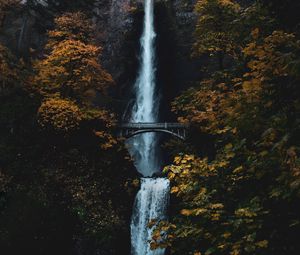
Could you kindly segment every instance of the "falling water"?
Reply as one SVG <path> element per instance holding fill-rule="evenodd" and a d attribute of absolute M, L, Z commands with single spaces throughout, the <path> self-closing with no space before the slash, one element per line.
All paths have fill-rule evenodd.
<path fill-rule="evenodd" d="M 134 87 L 136 95 L 136 99 L 132 111 L 131 122 L 137 123 L 140 122 L 156 122 L 158 119 L 159 100 L 157 98 L 155 86 L 155 69 L 154 65 L 155 59 L 155 39 L 156 35 L 154 29 L 154 7 L 153 0 L 145 0 L 145 13 L 143 33 L 141 39 L 141 45 L 142 49 L 141 56 L 141 67 Z M 157 152 L 157 135 L 153 133 L 146 133 L 130 140 L 130 151 L 135 159 L 135 163 L 138 171 L 143 174 L 143 176 L 151 177 L 154 173 L 159 171 L 160 167 Z"/>
<path fill-rule="evenodd" d="M 136 197 L 132 216 L 131 229 L 131 235 L 132 255 L 164 255 L 164 249 L 151 250 L 149 242 L 151 238 L 153 228 L 148 228 L 148 223 L 152 220 L 162 220 L 166 218 L 166 211 L 168 203 L 169 193 L 169 181 L 164 178 L 149 178 L 155 173 L 159 172 L 161 168 L 158 149 L 158 136 L 154 133 L 146 133 L 130 139 L 128 142 L 129 151 L 134 158 L 137 169 L 145 178 L 141 178 L 141 187 Z M 143 32 L 140 43 L 142 48 L 141 57 L 141 65 L 137 79 L 134 86 L 136 98 L 132 111 L 131 122 L 158 122 L 159 98 L 156 92 L 155 71 L 155 39 L 156 35 L 154 29 L 154 0 L 145 0 L 144 7 L 145 12 Z"/>
<path fill-rule="evenodd" d="M 169 181 L 164 178 L 159 178 L 155 179 L 151 178 L 142 178 L 141 183 L 141 187 L 137 195 L 134 207 L 134 211 L 132 217 L 131 229 L 132 251 L 132 255 L 160 255 L 164 254 L 164 249 L 151 250 L 150 247 L 149 242 L 151 239 L 153 229 L 148 226 L 148 223 L 152 220 L 161 220 L 165 219 L 169 196 Z"/>

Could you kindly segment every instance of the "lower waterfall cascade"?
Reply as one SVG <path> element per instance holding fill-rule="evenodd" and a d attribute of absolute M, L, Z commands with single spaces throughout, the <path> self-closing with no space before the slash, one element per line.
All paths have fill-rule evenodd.
<path fill-rule="evenodd" d="M 166 218 L 166 213 L 168 204 L 169 196 L 169 188 L 170 184 L 168 179 L 164 178 L 141 178 L 141 187 L 136 197 L 132 219 L 131 227 L 132 251 L 133 255 L 141 254 L 158 255 L 164 254 L 164 249 L 159 249 L 151 251 L 149 243 L 149 240 L 151 240 L 152 231 L 153 229 L 148 227 L 148 223 L 153 219 L 158 219 L 162 220 Z"/>

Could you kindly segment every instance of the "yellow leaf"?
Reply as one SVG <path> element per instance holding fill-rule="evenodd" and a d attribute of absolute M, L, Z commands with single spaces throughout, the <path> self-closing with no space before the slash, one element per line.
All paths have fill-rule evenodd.
<path fill-rule="evenodd" d="M 264 241 L 260 241 L 256 243 L 256 246 L 260 248 L 267 248 L 268 246 L 268 241 L 266 240 L 262 240 Z"/>
<path fill-rule="evenodd" d="M 192 213 L 192 211 L 187 209 L 182 209 L 180 213 L 185 216 L 190 216 Z"/>
<path fill-rule="evenodd" d="M 229 232 L 225 232 L 223 235 L 224 238 L 226 239 L 230 237 L 231 235 L 231 233 Z"/>
<path fill-rule="evenodd" d="M 175 157 L 174 162 L 174 163 L 179 164 L 181 160 L 181 158 L 182 157 L 179 156 Z"/>
<path fill-rule="evenodd" d="M 244 81 L 242 85 L 244 90 L 247 91 L 253 90 L 252 89 L 252 83 L 249 81 Z"/>
<path fill-rule="evenodd" d="M 243 168 L 243 166 L 238 166 L 240 167 L 235 168 L 233 171 L 234 174 L 238 174 L 238 173 L 242 172 Z"/>
<path fill-rule="evenodd" d="M 172 187 L 171 192 L 172 193 L 177 193 L 179 190 L 179 188 L 175 186 L 176 187 Z"/>
<path fill-rule="evenodd" d="M 174 179 L 175 175 L 173 172 L 171 172 L 168 174 L 168 178 L 171 180 Z"/>

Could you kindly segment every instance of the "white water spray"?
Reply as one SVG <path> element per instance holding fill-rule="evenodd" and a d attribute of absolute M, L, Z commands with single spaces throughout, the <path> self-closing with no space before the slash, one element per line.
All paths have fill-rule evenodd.
<path fill-rule="evenodd" d="M 132 216 L 131 227 L 131 235 L 132 255 L 164 255 L 164 249 L 150 250 L 150 244 L 153 228 L 148 228 L 148 224 L 152 219 L 157 221 L 166 219 L 166 213 L 169 197 L 169 180 L 165 178 L 141 178 L 141 187 L 136 197 L 135 203 Z M 141 45 L 142 49 L 141 56 L 141 67 L 134 87 L 136 95 L 135 103 L 132 109 L 132 116 L 130 121 L 135 123 L 142 122 L 158 122 L 159 99 L 156 93 L 155 71 L 155 39 L 156 35 L 154 29 L 154 0 L 145 0 L 144 8 L 145 12 L 143 32 L 141 39 Z M 145 133 L 132 138 L 128 142 L 129 151 L 134 158 L 137 169 L 145 177 L 150 177 L 155 173 L 159 172 L 161 168 L 158 150 L 158 139 L 156 133 Z"/>

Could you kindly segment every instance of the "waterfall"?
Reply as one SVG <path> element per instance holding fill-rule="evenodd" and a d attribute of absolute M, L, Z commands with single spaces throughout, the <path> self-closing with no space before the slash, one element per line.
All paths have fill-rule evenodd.
<path fill-rule="evenodd" d="M 168 179 L 162 178 L 142 178 L 141 183 L 141 187 L 137 195 L 134 207 L 134 211 L 132 217 L 131 229 L 132 249 L 132 255 L 160 255 L 164 253 L 164 249 L 159 249 L 151 251 L 149 243 L 151 239 L 152 233 L 152 228 L 148 228 L 148 223 L 153 219 L 157 219 L 162 220 L 166 218 L 166 213 L 169 197 L 169 183 Z"/>
<path fill-rule="evenodd" d="M 154 29 L 154 5 L 153 0 L 145 0 L 145 13 L 143 33 L 140 41 L 142 49 L 141 56 L 141 65 L 137 79 L 134 86 L 135 92 L 136 94 L 135 103 L 132 110 L 131 122 L 137 123 L 140 122 L 156 122 L 158 118 L 159 101 L 156 93 L 155 82 L 155 39 L 156 35 Z M 154 173 L 159 171 L 160 167 L 157 150 L 157 135 L 153 133 L 148 133 L 132 138 L 129 142 L 130 153 L 133 155 L 137 169 L 144 176 L 151 177 Z"/>
<path fill-rule="evenodd" d="M 132 255 L 164 255 L 164 249 L 159 249 L 152 251 L 149 247 L 153 229 L 148 227 L 148 223 L 152 220 L 164 220 L 166 217 L 166 213 L 169 197 L 169 180 L 165 178 L 150 178 L 155 173 L 159 172 L 161 168 L 159 157 L 158 142 L 158 136 L 154 133 L 145 133 L 132 138 L 127 143 L 129 150 L 134 159 L 137 170 L 146 178 L 141 178 L 141 187 L 136 197 L 132 215 L 131 228 L 131 237 Z M 143 32 L 140 42 L 141 46 L 141 64 L 137 79 L 134 85 L 135 97 L 135 102 L 132 108 L 131 117 L 130 121 L 135 123 L 142 122 L 158 122 L 159 100 L 159 96 L 156 91 L 155 71 L 155 40 L 156 36 L 154 28 L 154 0 L 145 0 L 144 5 L 144 9 L 145 15 L 144 19 Z"/>

